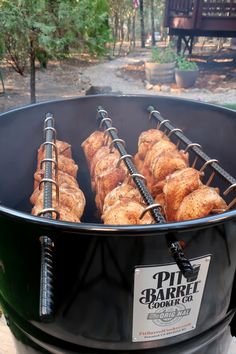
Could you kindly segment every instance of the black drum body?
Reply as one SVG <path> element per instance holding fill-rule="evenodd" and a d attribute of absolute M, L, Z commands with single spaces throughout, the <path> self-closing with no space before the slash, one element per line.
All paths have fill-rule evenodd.
<path fill-rule="evenodd" d="M 185 222 L 143 226 L 112 226 L 100 224 L 96 217 L 94 197 L 90 189 L 90 181 L 85 160 L 80 146 L 82 141 L 96 129 L 96 109 L 101 104 L 112 117 L 114 126 L 118 128 L 120 138 L 126 140 L 128 153 L 136 153 L 138 136 L 143 131 L 155 126 L 155 121 L 149 123 L 147 109 L 151 104 L 192 140 L 201 144 L 208 155 L 219 160 L 222 167 L 236 177 L 236 162 L 234 158 L 234 149 L 236 125 L 236 113 L 219 107 L 179 99 L 145 96 L 88 96 L 72 100 L 57 101 L 31 106 L 3 114 L 0 118 L 0 161 L 1 165 L 0 182 L 0 301 L 17 345 L 18 353 L 108 353 L 115 352 L 124 354 L 134 352 L 149 354 L 179 353 L 184 354 L 226 354 L 231 339 L 230 330 L 235 334 L 236 328 L 232 321 L 236 305 L 234 280 L 236 265 L 236 210 L 201 219 Z M 42 127 L 46 112 L 54 113 L 58 139 L 68 141 L 72 146 L 73 157 L 79 165 L 78 181 L 86 196 L 87 204 L 82 224 L 77 224 L 47 220 L 30 215 L 29 197 L 33 189 L 33 174 L 36 168 L 37 147 L 43 142 Z M 146 333 L 148 339 L 136 340 L 134 332 L 141 315 L 136 313 L 135 297 L 143 306 L 156 303 L 156 308 L 149 311 L 157 313 L 154 322 L 159 320 L 163 314 L 157 307 L 163 302 L 160 283 L 153 289 L 137 290 L 138 279 L 134 272 L 155 269 L 163 269 L 162 281 L 167 282 L 184 302 L 191 302 L 191 295 L 196 293 L 204 280 L 205 284 L 199 304 L 195 327 L 188 331 L 167 336 L 151 339 L 152 333 Z M 54 282 L 54 320 L 50 323 L 42 323 L 39 318 L 40 236 L 49 235 L 55 243 L 53 264 Z M 173 260 L 167 249 L 166 236 L 171 234 L 186 244 L 185 255 L 196 263 L 209 262 L 208 270 L 204 279 L 198 279 L 199 284 L 189 285 L 180 279 L 180 274 L 168 273 L 165 267 L 172 266 Z M 181 311 L 179 309 L 172 327 L 176 329 Z M 194 306 L 185 303 L 185 308 L 194 312 Z M 179 303 L 175 301 L 166 306 L 170 308 Z M 169 301 L 175 297 L 169 291 Z M 167 328 L 163 323 L 163 332 Z"/>

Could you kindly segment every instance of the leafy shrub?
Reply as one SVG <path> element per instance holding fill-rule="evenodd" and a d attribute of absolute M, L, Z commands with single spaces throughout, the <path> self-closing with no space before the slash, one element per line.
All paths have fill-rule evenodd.
<path fill-rule="evenodd" d="M 192 62 L 188 60 L 183 56 L 178 56 L 176 60 L 177 64 L 177 68 L 178 70 L 187 71 L 198 70 L 198 65 L 194 62 Z"/>
<path fill-rule="evenodd" d="M 162 64 L 167 63 L 171 63 L 175 62 L 176 58 L 176 54 L 174 49 L 170 46 L 165 47 L 167 48 L 154 47 L 152 48 L 151 55 L 151 61 L 157 63 Z"/>

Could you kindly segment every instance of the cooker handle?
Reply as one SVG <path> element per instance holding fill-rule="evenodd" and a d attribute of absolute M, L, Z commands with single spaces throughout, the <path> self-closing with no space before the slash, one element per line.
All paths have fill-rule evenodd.
<path fill-rule="evenodd" d="M 183 251 L 179 241 L 175 240 L 170 240 L 169 238 L 168 243 L 168 247 L 171 254 L 179 268 L 185 278 L 189 281 L 193 281 L 196 276 L 198 271 L 193 267 L 188 259 L 185 255 Z"/>
<path fill-rule="evenodd" d="M 53 292 L 53 249 L 54 245 L 51 239 L 47 236 L 40 236 L 41 250 L 41 266 L 40 287 L 39 314 L 41 321 L 47 323 L 53 320 L 54 305 Z"/>

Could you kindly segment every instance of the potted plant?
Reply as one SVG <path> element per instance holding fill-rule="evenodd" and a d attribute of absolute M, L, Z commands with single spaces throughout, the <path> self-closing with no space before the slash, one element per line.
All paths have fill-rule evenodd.
<path fill-rule="evenodd" d="M 147 81 L 153 84 L 165 83 L 169 83 L 174 81 L 174 71 L 175 67 L 176 55 L 174 50 L 170 45 L 165 48 L 157 47 L 153 47 L 151 51 L 151 59 L 145 62 L 145 72 Z"/>
<path fill-rule="evenodd" d="M 176 60 L 175 78 L 177 86 L 181 88 L 188 88 L 194 85 L 199 74 L 199 71 L 198 67 L 196 63 L 188 60 L 184 57 L 182 56 L 178 56 Z"/>

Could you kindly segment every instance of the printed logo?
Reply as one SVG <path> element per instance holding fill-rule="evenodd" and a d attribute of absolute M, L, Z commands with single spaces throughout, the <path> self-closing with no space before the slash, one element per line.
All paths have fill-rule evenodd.
<path fill-rule="evenodd" d="M 182 304 L 178 304 L 178 305 L 158 310 L 153 313 L 149 313 L 147 319 L 149 319 L 153 321 L 153 323 L 159 326 L 167 326 L 171 324 L 174 324 L 178 322 L 185 316 L 189 315 L 191 311 L 191 308 L 187 308 Z"/>
<path fill-rule="evenodd" d="M 200 307 L 209 265 L 210 259 L 210 255 L 196 260 L 192 264 L 195 271 L 191 278 L 186 279 L 178 268 L 176 264 L 156 267 L 151 267 L 135 268 L 134 302 L 133 325 L 133 341 L 150 340 L 167 337 L 187 332 L 195 328 Z"/>

